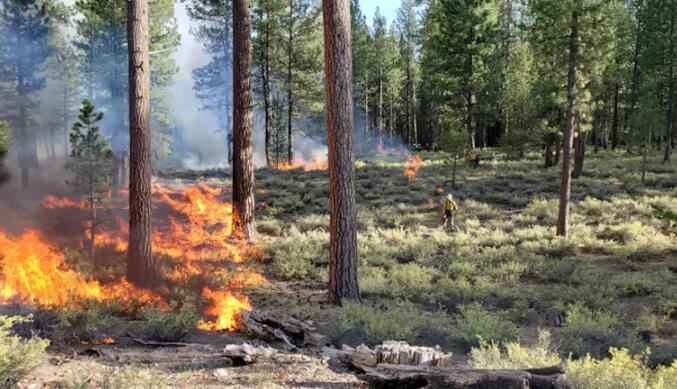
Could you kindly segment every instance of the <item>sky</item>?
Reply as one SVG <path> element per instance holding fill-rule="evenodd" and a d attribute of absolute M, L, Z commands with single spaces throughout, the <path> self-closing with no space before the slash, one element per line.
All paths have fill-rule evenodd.
<path fill-rule="evenodd" d="M 377 6 L 380 10 L 380 12 L 386 19 L 389 26 L 395 18 L 397 10 L 400 6 L 400 0 L 360 0 L 360 7 L 362 10 L 363 14 L 367 17 L 367 21 L 370 26 L 372 25 L 373 17 L 375 13 Z"/>

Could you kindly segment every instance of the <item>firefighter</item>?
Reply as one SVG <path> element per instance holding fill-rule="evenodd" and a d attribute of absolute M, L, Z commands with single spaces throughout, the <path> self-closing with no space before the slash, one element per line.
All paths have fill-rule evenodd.
<path fill-rule="evenodd" d="M 454 220 L 455 214 L 459 213 L 459 208 L 457 204 L 454 200 L 452 194 L 448 194 L 443 206 L 443 225 L 448 228 L 454 229 Z"/>

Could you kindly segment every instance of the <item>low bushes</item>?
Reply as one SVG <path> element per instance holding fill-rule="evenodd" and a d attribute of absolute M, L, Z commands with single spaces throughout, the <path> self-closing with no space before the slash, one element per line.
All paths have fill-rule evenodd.
<path fill-rule="evenodd" d="M 10 387 L 31 370 L 41 364 L 45 354 L 45 350 L 49 343 L 49 341 L 37 338 L 23 339 L 13 334 L 11 330 L 14 325 L 29 322 L 31 318 L 0 316 L 0 387 Z"/>

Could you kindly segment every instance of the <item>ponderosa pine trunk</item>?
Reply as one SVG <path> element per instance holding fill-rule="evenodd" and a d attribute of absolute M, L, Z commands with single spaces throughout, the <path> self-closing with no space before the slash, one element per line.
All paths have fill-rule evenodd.
<path fill-rule="evenodd" d="M 269 167 L 273 165 L 270 147 L 272 140 L 272 127 L 273 123 L 272 112 L 272 94 L 271 87 L 270 50 L 270 14 L 267 10 L 266 15 L 265 30 L 261 32 L 264 36 L 265 42 L 264 44 L 263 63 L 261 67 L 262 71 L 262 77 L 264 101 L 265 137 L 265 150 L 266 162 Z"/>
<path fill-rule="evenodd" d="M 675 49 L 674 51 L 675 41 L 674 33 L 675 29 L 675 12 L 673 8 L 671 12 L 670 27 L 670 38 L 669 61 L 669 77 L 668 81 L 669 85 L 668 107 L 668 111 L 665 141 L 666 143 L 663 161 L 669 163 L 672 152 L 672 146 L 675 127 L 675 86 L 674 65 Z M 670 3 L 675 6 L 675 0 Z"/>
<path fill-rule="evenodd" d="M 572 12 L 571 19 L 571 32 L 569 40 L 569 60 L 568 71 L 566 125 L 564 134 L 563 145 L 563 158 L 559 202 L 559 209 L 556 232 L 558 236 L 566 237 L 568 233 L 568 223 L 571 192 L 571 153 L 573 145 L 573 135 L 575 115 L 575 99 L 577 76 L 578 35 L 579 23 L 579 12 L 577 9 Z"/>
<path fill-rule="evenodd" d="M 252 21 L 250 8 L 251 0 L 233 0 L 233 51 L 234 55 L 233 78 L 233 197 L 233 232 L 237 236 L 252 242 L 255 238 L 254 215 L 254 189 L 253 144 L 252 140 L 253 124 L 252 57 L 252 43 L 251 39 Z"/>
<path fill-rule="evenodd" d="M 352 66 L 350 10 L 348 0 L 323 0 L 324 39 L 325 45 L 325 68 L 327 99 L 327 117 L 328 139 L 330 231 L 329 262 L 329 303 L 340 304 L 345 299 L 360 300 L 357 272 L 357 234 L 354 180 L 354 155 L 352 133 L 353 120 L 352 97 Z"/>
<path fill-rule="evenodd" d="M 155 279 L 155 270 L 151 247 L 151 140 L 150 117 L 150 75 L 149 52 L 149 7 L 148 0 L 129 0 L 128 5 L 128 24 L 129 77 L 130 133 L 129 214 L 129 244 L 127 264 L 127 276 L 130 281 L 140 286 L 151 286 Z"/>
<path fill-rule="evenodd" d="M 294 0 L 289 0 L 289 19 L 287 55 L 287 105 L 287 160 L 290 165 L 293 161 L 294 152 L 293 147 L 293 112 L 294 114 L 293 97 L 294 99 L 292 80 L 293 82 L 293 64 L 294 26 Z"/>
<path fill-rule="evenodd" d="M 612 118 L 611 139 L 611 144 L 612 150 L 616 150 L 618 146 L 619 142 L 619 111 L 618 113 L 619 107 L 619 87 L 617 84 L 615 87 L 613 102 L 613 114 Z"/>

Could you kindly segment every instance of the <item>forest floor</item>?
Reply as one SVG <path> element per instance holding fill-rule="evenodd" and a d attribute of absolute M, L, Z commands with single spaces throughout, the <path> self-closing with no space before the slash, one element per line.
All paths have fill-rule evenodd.
<path fill-rule="evenodd" d="M 418 345 L 438 345 L 454 354 L 455 363 L 463 364 L 470 358 L 468 352 L 482 341 L 533 343 L 547 331 L 559 355 L 605 357 L 610 347 L 624 347 L 637 354 L 651 347 L 650 365 L 670 364 L 677 356 L 677 163 L 662 164 L 657 153 L 650 158 L 645 185 L 640 182 L 640 157 L 622 152 L 589 153 L 582 178 L 573 180 L 570 237 L 566 241 L 554 236 L 560 168 L 543 169 L 540 156 L 517 161 L 503 160 L 499 154 L 474 169 L 459 160 L 456 189 L 451 187 L 451 163 L 440 153 L 420 153 L 423 163 L 411 183 L 403 174 L 405 163 L 401 157 L 380 155 L 355 164 L 359 232 L 359 277 L 364 304 L 347 304 L 339 308 L 326 305 L 328 221 L 327 208 L 327 172 L 319 171 L 257 169 L 256 173 L 257 228 L 265 255 L 252 265 L 268 279 L 267 284 L 246 290 L 254 309 L 286 314 L 313 323 L 337 345 L 379 344 L 382 340 L 399 339 Z M 138 387 L 351 387 L 363 385 L 351 373 L 329 364 L 320 354 L 287 354 L 287 360 L 237 367 L 219 366 L 218 352 L 192 348 L 143 349 L 121 339 L 116 344 L 104 346 L 106 356 L 87 356 L 89 346 L 56 343 L 49 348 L 50 360 L 22 380 L 20 387 L 115 388 Z M 193 329 L 184 341 L 212 345 L 217 349 L 223 345 L 253 340 L 240 333 L 208 333 Z M 455 231 L 448 231 L 441 227 L 441 205 L 446 193 L 454 193 L 460 207 Z M 220 172 L 184 172 L 170 177 L 178 181 L 206 180 L 212 184 L 229 185 L 228 177 Z"/>

